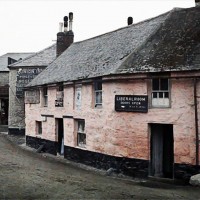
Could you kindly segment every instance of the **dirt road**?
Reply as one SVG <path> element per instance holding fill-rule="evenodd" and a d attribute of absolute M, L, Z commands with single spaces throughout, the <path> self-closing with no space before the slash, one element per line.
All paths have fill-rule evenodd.
<path fill-rule="evenodd" d="M 94 172 L 82 169 L 69 164 L 65 164 L 52 159 L 42 157 L 42 156 L 32 152 L 24 150 L 10 142 L 5 135 L 0 135 L 0 199 L 77 199 L 200 199 L 200 189 L 188 186 L 181 186 L 152 182 L 139 182 L 120 180 L 110 177 L 100 175 Z"/>

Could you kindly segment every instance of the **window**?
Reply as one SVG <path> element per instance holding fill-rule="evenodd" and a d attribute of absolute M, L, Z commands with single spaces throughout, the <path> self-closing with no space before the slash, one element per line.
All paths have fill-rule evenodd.
<path fill-rule="evenodd" d="M 76 120 L 77 137 L 77 146 L 84 147 L 86 146 L 86 140 L 85 125 L 85 120 Z"/>
<path fill-rule="evenodd" d="M 100 79 L 99 81 L 95 81 L 94 84 L 94 95 L 95 107 L 103 106 L 102 105 L 102 82 Z"/>
<path fill-rule="evenodd" d="M 44 106 L 47 107 L 48 105 L 48 88 L 46 87 L 43 88 L 43 92 Z"/>
<path fill-rule="evenodd" d="M 42 134 L 42 122 L 40 121 L 36 121 L 36 134 Z"/>
<path fill-rule="evenodd" d="M 55 103 L 55 107 L 63 107 L 63 102 L 64 96 L 63 85 L 61 85 L 57 87 L 56 98 Z"/>
<path fill-rule="evenodd" d="M 169 79 L 165 78 L 154 78 L 156 79 L 152 79 L 152 95 L 151 93 L 152 99 L 152 106 L 155 107 L 169 107 Z"/>

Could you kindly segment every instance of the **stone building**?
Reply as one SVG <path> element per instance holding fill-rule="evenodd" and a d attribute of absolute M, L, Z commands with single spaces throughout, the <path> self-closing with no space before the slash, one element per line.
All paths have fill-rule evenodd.
<path fill-rule="evenodd" d="M 54 61 L 32 81 L 27 85 L 25 99 L 26 121 L 26 145 L 36 148 L 43 147 L 43 151 L 55 154 L 64 154 L 64 158 L 107 170 L 111 168 L 117 172 L 136 177 L 153 177 L 188 180 L 190 176 L 199 172 L 200 168 L 199 164 L 200 154 L 199 148 L 200 110 L 200 62 L 200 6 L 186 9 L 177 8 L 151 19 L 127 26 L 111 32 L 83 41 L 73 43 Z M 64 41 L 61 36 L 58 41 Z"/>
<path fill-rule="evenodd" d="M 9 108 L 8 133 L 11 134 L 25 134 L 25 116 L 24 95 L 24 86 L 26 85 L 36 76 L 52 62 L 56 57 L 56 46 L 55 44 L 43 50 L 33 54 L 30 56 L 24 59 L 9 65 L 9 71 L 10 69 L 9 78 L 9 83 L 10 87 L 9 94 Z"/>
<path fill-rule="evenodd" d="M 0 131 L 7 131 L 8 125 L 8 111 L 9 105 L 8 107 L 9 101 L 9 71 L 7 67 L 9 65 L 19 60 L 23 59 L 28 56 L 32 54 L 30 53 L 8 53 L 1 56 L 0 57 Z"/>

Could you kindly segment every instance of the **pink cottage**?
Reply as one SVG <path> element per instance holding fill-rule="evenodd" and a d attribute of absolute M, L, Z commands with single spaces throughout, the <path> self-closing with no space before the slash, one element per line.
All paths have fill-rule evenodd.
<path fill-rule="evenodd" d="M 184 9 L 174 9 L 157 17 L 135 24 L 80 42 L 73 43 L 73 32 L 65 27 L 65 31 L 57 34 L 57 58 L 26 87 L 25 101 L 26 123 L 26 145 L 36 148 L 42 147 L 44 151 L 57 155 L 62 153 L 66 159 L 71 160 L 95 167 L 107 170 L 111 168 L 116 172 L 135 177 L 146 177 L 150 176 L 157 177 L 188 180 L 191 175 L 199 173 L 200 169 L 199 161 L 200 157 L 199 145 L 200 113 L 200 6 Z M 70 14 L 70 24 L 73 18 Z"/>

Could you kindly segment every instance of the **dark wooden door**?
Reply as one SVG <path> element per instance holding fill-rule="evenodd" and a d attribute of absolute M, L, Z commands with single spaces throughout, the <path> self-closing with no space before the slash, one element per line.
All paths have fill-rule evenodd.
<path fill-rule="evenodd" d="M 57 150 L 58 148 L 58 153 L 61 154 L 63 154 L 64 142 L 64 137 L 63 130 L 64 132 L 63 127 L 63 119 L 61 118 L 56 119 L 57 121 L 57 127 L 58 141 L 58 146 Z"/>
<path fill-rule="evenodd" d="M 169 178 L 173 178 L 173 163 L 174 159 L 173 142 L 173 125 L 165 124 L 151 124 L 151 159 L 150 174 L 151 176 Z"/>

